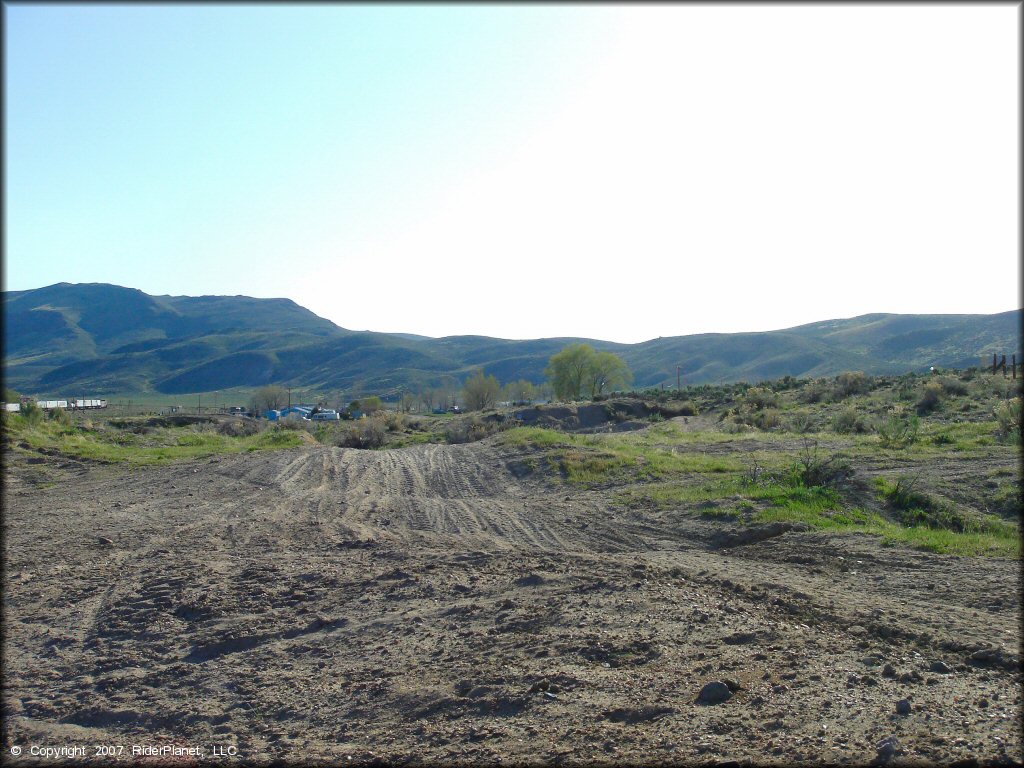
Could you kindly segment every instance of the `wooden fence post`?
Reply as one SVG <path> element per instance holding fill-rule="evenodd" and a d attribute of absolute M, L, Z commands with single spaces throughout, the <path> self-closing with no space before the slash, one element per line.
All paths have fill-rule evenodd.
<path fill-rule="evenodd" d="M 993 355 L 992 366 L 992 370 L 993 376 L 997 371 L 997 356 L 994 352 Z"/>

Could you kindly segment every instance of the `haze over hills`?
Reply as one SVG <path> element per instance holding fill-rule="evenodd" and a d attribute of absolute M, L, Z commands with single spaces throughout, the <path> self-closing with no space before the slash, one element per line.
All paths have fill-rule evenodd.
<path fill-rule="evenodd" d="M 983 355 L 1020 353 L 1021 309 L 990 315 L 916 315 L 872 314 L 844 320 L 829 320 L 778 331 L 664 337 L 633 345 L 570 337 L 518 341 L 478 336 L 426 337 L 410 334 L 359 332 L 344 329 L 287 299 L 258 299 L 241 296 L 152 296 L 135 289 L 105 284 L 58 284 L 34 290 L 4 292 L 4 374 L 6 386 L 33 394 L 154 392 L 180 394 L 279 383 L 309 389 L 384 394 L 439 385 L 445 376 L 462 379 L 479 367 L 503 382 L 521 378 L 540 383 L 549 357 L 569 343 L 580 341 L 620 354 L 633 371 L 636 387 L 675 383 L 678 364 L 686 383 L 756 381 L 786 376 L 815 377 L 854 369 L 874 374 L 977 365 Z"/>

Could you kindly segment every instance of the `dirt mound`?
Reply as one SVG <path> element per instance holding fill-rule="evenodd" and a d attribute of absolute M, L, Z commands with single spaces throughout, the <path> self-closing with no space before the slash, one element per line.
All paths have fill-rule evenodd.
<path fill-rule="evenodd" d="M 645 419 L 658 412 L 657 406 L 635 399 L 624 398 L 583 405 L 561 405 L 539 406 L 515 411 L 514 417 L 529 426 L 539 426 L 559 429 L 567 431 L 607 431 L 610 426 L 614 432 L 641 428 L 646 425 Z"/>

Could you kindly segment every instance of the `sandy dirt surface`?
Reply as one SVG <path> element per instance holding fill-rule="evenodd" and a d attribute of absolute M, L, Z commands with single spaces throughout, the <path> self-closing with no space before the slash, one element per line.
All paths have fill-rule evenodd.
<path fill-rule="evenodd" d="M 4 762 L 40 763 L 30 748 L 84 746 L 88 755 L 65 762 L 112 762 L 95 745 L 123 745 L 122 762 L 182 763 L 190 758 L 131 757 L 131 745 L 201 747 L 207 762 L 458 762 L 484 764 L 870 763 L 1004 764 L 1021 761 L 1020 574 L 1017 561 L 957 558 L 883 546 L 867 536 L 834 536 L 778 524 L 740 533 L 686 510 L 622 509 L 605 494 L 518 472 L 525 457 L 491 439 L 471 445 L 426 445 L 388 452 L 312 447 L 136 469 L 19 453 L 6 456 L 4 502 Z"/>

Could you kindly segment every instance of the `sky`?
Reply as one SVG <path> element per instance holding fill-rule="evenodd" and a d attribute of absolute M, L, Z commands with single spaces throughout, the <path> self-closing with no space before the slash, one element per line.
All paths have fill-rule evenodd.
<path fill-rule="evenodd" d="M 1016 5 L 304 5 L 117 5 L 4 3 L 4 289 L 21 291 L 61 282 L 110 282 L 154 294 L 286 297 L 345 328 L 438 336 L 472 334 L 518 339 L 569 336 L 625 342 L 696 333 L 769 330 L 869 313 L 993 313 L 1019 308 L 1019 12 Z"/>

